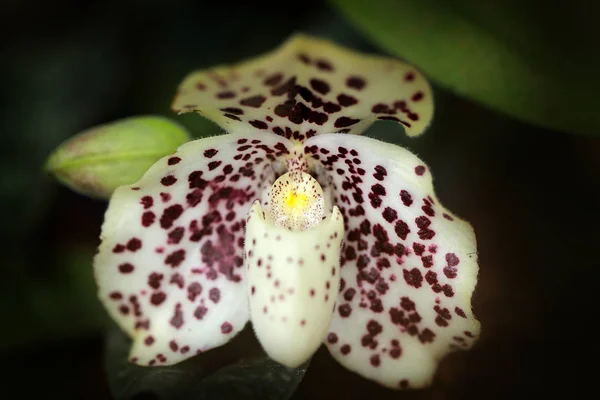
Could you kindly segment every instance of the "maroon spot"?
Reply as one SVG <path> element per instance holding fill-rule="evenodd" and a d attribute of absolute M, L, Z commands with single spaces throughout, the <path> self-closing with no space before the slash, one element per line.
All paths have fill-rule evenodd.
<path fill-rule="evenodd" d="M 355 124 L 361 121 L 359 120 L 361 119 L 353 119 L 348 117 L 342 116 L 344 117 L 339 117 L 334 123 L 334 127 L 337 128 L 344 128 Z"/>
<path fill-rule="evenodd" d="M 333 71 L 333 67 L 331 63 L 328 61 L 321 59 L 316 61 L 316 66 L 319 70 L 326 71 Z"/>
<path fill-rule="evenodd" d="M 280 73 L 276 73 L 265 79 L 265 80 L 263 83 L 268 86 L 274 86 L 278 84 L 282 81 L 283 77 L 284 76 Z"/>
<path fill-rule="evenodd" d="M 445 256 L 446 262 L 449 264 L 447 265 L 453 267 L 458 265 L 459 263 L 459 258 L 453 253 L 447 253 Z"/>
<path fill-rule="evenodd" d="M 161 192 L 160 195 L 163 202 L 167 202 L 171 199 L 171 195 L 169 193 Z"/>
<path fill-rule="evenodd" d="M 389 354 L 391 358 L 397 359 L 401 356 L 402 352 L 402 351 L 400 347 L 395 347 L 390 350 Z"/>
<path fill-rule="evenodd" d="M 176 251 L 175 251 L 168 255 L 165 259 L 165 264 L 169 265 L 173 268 L 178 267 L 185 259 L 185 250 L 181 249 Z"/>
<path fill-rule="evenodd" d="M 417 102 L 423 99 L 424 95 L 421 91 L 417 91 L 419 92 L 414 93 L 411 99 L 413 102 Z"/>
<path fill-rule="evenodd" d="M 117 244 L 113 249 L 113 253 L 120 253 L 124 251 L 126 247 L 121 244 Z"/>
<path fill-rule="evenodd" d="M 370 359 L 370 362 L 373 367 L 378 367 L 380 364 L 380 358 L 378 354 L 374 354 L 376 355 L 372 355 Z"/>
<path fill-rule="evenodd" d="M 166 186 L 170 186 L 177 182 L 177 178 L 176 177 L 172 175 L 167 175 L 169 176 L 162 177 L 160 181 L 162 185 Z"/>
<path fill-rule="evenodd" d="M 228 322 L 224 322 L 221 326 L 221 331 L 223 334 L 227 334 L 231 333 L 233 329 L 232 325 Z"/>
<path fill-rule="evenodd" d="M 123 298 L 123 295 L 119 292 L 113 292 L 108 296 L 113 300 L 119 300 Z"/>
<path fill-rule="evenodd" d="M 232 114 L 226 113 L 224 114 L 222 114 L 226 117 L 233 120 L 240 121 L 242 120 L 237 116 Z"/>
<path fill-rule="evenodd" d="M 415 174 L 419 176 L 421 176 L 425 173 L 426 169 L 425 166 L 421 165 L 420 165 L 416 167 L 415 168 Z"/>
<path fill-rule="evenodd" d="M 431 268 L 433 265 L 433 259 L 432 255 L 429 255 L 421 257 L 421 260 L 424 268 Z"/>
<path fill-rule="evenodd" d="M 128 250 L 134 252 L 138 250 L 142 247 L 142 242 L 137 238 L 133 238 L 129 240 L 126 246 Z"/>
<path fill-rule="evenodd" d="M 153 198 L 150 196 L 145 196 L 141 198 L 140 202 L 144 207 L 144 209 L 148 209 L 148 208 L 152 207 L 153 203 Z"/>
<path fill-rule="evenodd" d="M 211 171 L 219 167 L 222 163 L 222 161 L 213 161 L 208 164 L 208 166 L 210 171 Z"/>
<path fill-rule="evenodd" d="M 407 72 L 404 77 L 404 79 L 406 82 L 410 82 L 414 81 L 415 77 L 415 74 L 412 72 Z"/>
<path fill-rule="evenodd" d="M 157 306 L 163 303 L 166 298 L 166 294 L 164 292 L 160 291 L 160 292 L 153 293 L 150 298 L 150 303 L 156 306 Z"/>
<path fill-rule="evenodd" d="M 411 269 L 410 271 L 406 269 L 403 269 L 403 276 L 405 280 L 408 285 L 417 288 L 421 287 L 423 279 L 423 277 L 420 271 L 415 267 L 415 268 Z"/>
<path fill-rule="evenodd" d="M 180 303 L 177 303 L 175 306 L 174 314 L 170 321 L 170 324 L 177 329 L 181 328 L 181 325 L 182 327 L 184 323 L 183 316 L 182 307 Z"/>
<path fill-rule="evenodd" d="M 320 93 L 321 94 L 326 95 L 330 90 L 330 86 L 324 81 L 319 79 L 313 78 L 309 81 L 311 87 L 316 91 Z"/>
<path fill-rule="evenodd" d="M 245 113 L 241 109 L 233 107 L 228 107 L 226 108 L 221 108 L 220 110 L 230 114 L 237 115 L 242 115 Z"/>
<path fill-rule="evenodd" d="M 364 88 L 366 84 L 365 80 L 361 77 L 355 76 L 351 76 L 346 79 L 346 85 L 351 88 L 355 89 L 360 90 Z"/>
<path fill-rule="evenodd" d="M 189 285 L 187 289 L 188 293 L 188 299 L 193 302 L 201 293 L 202 291 L 202 286 L 201 284 L 197 282 L 193 282 L 193 283 Z"/>
<path fill-rule="evenodd" d="M 194 312 L 194 317 L 200 320 L 202 319 L 208 310 L 207 308 L 203 306 L 200 306 L 196 308 Z"/>
<path fill-rule="evenodd" d="M 128 263 L 122 263 L 124 264 L 120 264 L 118 268 L 121 273 L 126 274 L 133 272 L 134 268 L 134 267 L 132 264 Z"/>
<path fill-rule="evenodd" d="M 449 284 L 445 284 L 442 288 L 442 289 L 444 293 L 447 297 L 453 297 L 454 293 L 452 288 Z"/>
<path fill-rule="evenodd" d="M 182 227 L 178 227 L 169 232 L 168 237 L 168 243 L 171 244 L 178 244 L 181 240 L 185 231 L 186 230 Z"/>
<path fill-rule="evenodd" d="M 409 311 L 415 311 L 416 309 L 416 304 L 409 298 L 405 296 L 401 297 L 400 305 L 404 310 Z"/>
<path fill-rule="evenodd" d="M 154 272 L 149 275 L 148 280 L 148 285 L 152 288 L 154 289 L 158 289 L 164 276 L 162 274 L 155 272 Z"/>
<path fill-rule="evenodd" d="M 142 214 L 141 222 L 144 227 L 148 227 L 152 225 L 154 223 L 155 219 L 156 218 L 154 213 L 150 211 L 148 211 Z"/>
<path fill-rule="evenodd" d="M 459 316 L 463 318 L 467 318 L 465 312 L 459 307 L 455 307 L 455 313 Z"/>
<path fill-rule="evenodd" d="M 404 221 L 400 220 L 398 220 L 395 225 L 395 231 L 398 237 L 399 237 L 403 240 L 406 240 L 407 236 L 410 232 L 410 230 L 408 226 Z"/>
<path fill-rule="evenodd" d="M 264 102 L 266 99 L 264 96 L 260 95 L 255 95 L 241 100 L 240 103 L 242 105 L 257 108 L 261 107 Z"/>
<path fill-rule="evenodd" d="M 345 318 L 350 316 L 352 309 L 350 305 L 348 304 L 344 304 L 340 306 L 339 305 L 338 310 L 340 316 Z"/>
<path fill-rule="evenodd" d="M 211 288 L 209 292 L 209 299 L 216 304 L 217 303 L 220 301 L 220 295 L 221 297 L 220 290 L 217 288 Z"/>
<path fill-rule="evenodd" d="M 235 93 L 232 91 L 224 91 L 216 94 L 217 98 L 222 99 L 230 99 L 235 97 Z"/>
<path fill-rule="evenodd" d="M 343 355 L 346 355 L 350 353 L 351 349 L 350 345 L 346 344 L 345 344 L 341 346 L 340 351 Z"/>
<path fill-rule="evenodd" d="M 216 149 L 208 149 L 204 151 L 204 157 L 208 158 L 212 158 L 214 156 L 218 153 L 218 150 Z"/>
<path fill-rule="evenodd" d="M 397 212 L 393 209 L 389 207 L 386 207 L 382 214 L 383 217 L 386 221 L 391 223 L 392 222 L 397 218 Z"/>
<path fill-rule="evenodd" d="M 154 343 L 155 340 L 154 339 L 152 336 L 147 336 L 144 341 L 145 345 L 150 346 Z"/>
<path fill-rule="evenodd" d="M 160 224 L 163 229 L 168 229 L 172 227 L 173 223 L 176 219 L 180 217 L 183 212 L 183 208 L 180 204 L 175 204 L 165 209 L 160 219 Z"/>
<path fill-rule="evenodd" d="M 169 342 L 169 346 L 172 351 L 175 352 L 178 350 L 178 346 L 176 342 L 173 340 L 172 340 Z"/>
<path fill-rule="evenodd" d="M 401 190 L 400 195 L 402 201 L 405 206 L 409 207 L 413 203 L 412 196 L 405 190 Z"/>
<path fill-rule="evenodd" d="M 300 52 L 297 56 L 299 60 L 303 63 L 307 65 L 311 62 L 309 57 L 305 54 L 301 53 Z"/>
<path fill-rule="evenodd" d="M 256 120 L 251 120 L 253 121 L 249 121 L 249 124 L 258 129 L 268 129 L 268 125 L 264 121 Z"/>
<path fill-rule="evenodd" d="M 327 335 L 327 339 L 328 343 L 333 344 L 337 343 L 338 341 L 338 336 L 334 333 L 330 333 Z"/>
<path fill-rule="evenodd" d="M 419 335 L 418 337 L 421 342 L 425 344 L 426 343 L 432 343 L 435 337 L 435 333 L 430 330 L 431 329 L 425 328 Z"/>

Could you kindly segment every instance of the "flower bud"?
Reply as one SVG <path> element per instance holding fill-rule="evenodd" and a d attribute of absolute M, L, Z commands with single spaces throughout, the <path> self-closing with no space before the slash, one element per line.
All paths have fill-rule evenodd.
<path fill-rule="evenodd" d="M 74 191 L 95 198 L 108 199 L 116 188 L 122 185 L 131 184 L 139 180 L 149 167 L 161 158 L 173 152 L 190 138 L 185 128 L 175 122 L 162 117 L 151 116 L 129 118 L 91 128 L 74 136 L 63 143 L 51 154 L 45 166 L 45 170 Z"/>

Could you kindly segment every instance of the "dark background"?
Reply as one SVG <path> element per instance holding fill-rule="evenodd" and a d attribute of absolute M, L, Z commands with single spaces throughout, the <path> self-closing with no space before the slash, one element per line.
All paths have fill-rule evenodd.
<path fill-rule="evenodd" d="M 106 204 L 73 193 L 42 173 L 42 166 L 50 151 L 70 136 L 89 127 L 135 114 L 163 114 L 184 123 L 198 137 L 220 131 L 197 115 L 175 116 L 168 110 L 178 82 L 193 69 L 240 60 L 274 48 L 293 32 L 302 31 L 328 38 L 362 51 L 377 52 L 376 47 L 322 1 L 284 2 L 195 2 L 191 0 L 55 1 L 11 0 L 2 2 L 0 33 L 0 69 L 2 80 L 0 99 L 1 142 L 0 147 L 1 272 L 0 287 L 0 357 L 2 390 L 20 397 L 110 399 L 102 364 L 105 315 L 96 299 L 91 265 Z M 442 202 L 474 225 L 479 242 L 480 279 L 473 307 L 483 326 L 483 336 L 473 351 L 451 355 L 441 365 L 436 383 L 429 390 L 393 393 L 344 370 L 321 347 L 294 399 L 364 398 L 481 399 L 528 396 L 534 398 L 561 395 L 576 398 L 594 387 L 597 371 L 599 306 L 599 212 L 600 142 L 593 138 L 535 128 L 488 110 L 436 86 L 436 114 L 432 128 L 418 140 L 404 137 L 401 129 L 390 123 L 378 123 L 368 131 L 371 136 L 390 139 L 414 151 L 429 164 L 435 176 L 436 190 Z M 249 346 L 258 346 L 251 334 L 242 336 Z M 217 349 L 225 357 L 231 357 L 227 349 Z"/>

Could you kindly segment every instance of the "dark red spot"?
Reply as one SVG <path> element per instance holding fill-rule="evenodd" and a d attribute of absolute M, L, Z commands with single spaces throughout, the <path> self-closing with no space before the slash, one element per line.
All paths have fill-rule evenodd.
<path fill-rule="evenodd" d="M 249 121 L 249 124 L 258 129 L 268 129 L 268 125 L 264 121 L 256 120 L 251 120 L 253 121 Z"/>
<path fill-rule="evenodd" d="M 144 209 L 148 209 L 148 208 L 152 207 L 153 203 L 153 198 L 150 196 L 145 196 L 141 198 L 140 203 L 143 205 Z"/>
<path fill-rule="evenodd" d="M 144 227 L 148 227 L 152 225 L 154 223 L 155 219 L 156 218 L 154 213 L 150 211 L 147 211 L 143 213 L 141 220 L 141 222 Z"/>
<path fill-rule="evenodd" d="M 160 181 L 162 185 L 166 186 L 170 186 L 177 182 L 177 178 L 174 177 L 176 176 L 170 175 L 163 177 Z"/>
<path fill-rule="evenodd" d="M 112 249 L 113 253 L 121 253 L 125 250 L 125 246 L 121 245 L 123 244 L 118 244 Z"/>
<path fill-rule="evenodd" d="M 155 272 L 154 272 L 149 275 L 148 280 L 148 285 L 152 288 L 154 289 L 158 289 L 164 276 L 162 274 Z"/>
<path fill-rule="evenodd" d="M 403 269 L 403 276 L 405 280 L 408 285 L 417 288 L 421 287 L 423 279 L 423 277 L 420 271 L 420 270 L 415 267 L 415 268 L 411 269 L 410 271 L 406 269 Z"/>
<path fill-rule="evenodd" d="M 333 344 L 337 343 L 338 341 L 338 336 L 334 333 L 330 333 L 327 335 L 327 339 L 328 343 Z"/>
<path fill-rule="evenodd" d="M 425 173 L 426 169 L 425 166 L 421 165 L 420 165 L 416 167 L 415 168 L 415 174 L 419 176 L 421 176 Z"/>
<path fill-rule="evenodd" d="M 423 99 L 424 95 L 421 91 L 417 91 L 419 92 L 414 93 L 411 99 L 413 102 L 417 102 Z"/>
<path fill-rule="evenodd" d="M 331 63 L 328 61 L 321 59 L 316 61 L 316 66 L 319 70 L 326 71 L 328 72 L 333 71 L 333 67 Z"/>
<path fill-rule="evenodd" d="M 188 299 L 193 302 L 201 293 L 202 291 L 202 286 L 201 284 L 197 282 L 193 282 L 193 283 L 189 285 L 187 289 L 188 293 Z"/>
<path fill-rule="evenodd" d="M 257 108 L 261 107 L 264 102 L 266 99 L 264 96 L 260 95 L 255 95 L 241 100 L 240 103 L 242 105 Z"/>
<path fill-rule="evenodd" d="M 224 322 L 221 326 L 221 331 L 223 334 L 227 334 L 231 333 L 233 329 L 232 325 L 228 322 Z"/>
<path fill-rule="evenodd" d="M 430 329 L 426 328 L 419 334 L 419 336 L 418 337 L 421 342 L 425 344 L 426 343 L 432 343 L 435 337 L 435 333 L 433 333 Z"/>
<path fill-rule="evenodd" d="M 216 304 L 217 303 L 220 301 L 221 293 L 220 295 L 220 290 L 217 288 L 211 288 L 209 292 L 209 299 Z"/>
<path fill-rule="evenodd" d="M 156 306 L 157 306 L 163 303 L 166 298 L 166 294 L 164 292 L 160 291 L 160 292 L 153 293 L 150 298 L 150 303 Z"/>
<path fill-rule="evenodd" d="M 208 158 L 212 158 L 214 156 L 218 153 L 218 150 L 216 149 L 208 149 L 204 151 L 204 157 Z"/>
<path fill-rule="evenodd" d="M 208 166 L 210 171 L 211 171 L 219 167 L 222 163 L 222 161 L 213 161 L 208 164 Z"/>
<path fill-rule="evenodd" d="M 343 107 L 349 107 L 359 102 L 353 97 L 345 94 L 341 94 L 337 96 L 337 100 L 339 104 Z"/>
<path fill-rule="evenodd" d="M 169 265 L 173 268 L 178 267 L 185 259 L 185 250 L 181 249 L 176 251 L 175 251 L 168 255 L 165 259 L 165 264 Z"/>
<path fill-rule="evenodd" d="M 152 336 L 147 336 L 144 341 L 145 345 L 150 346 L 154 343 L 155 340 L 154 339 Z"/>
<path fill-rule="evenodd" d="M 309 81 L 311 87 L 316 91 L 320 93 L 321 94 L 326 95 L 330 90 L 330 88 L 328 84 L 324 81 L 319 79 L 313 78 Z"/>
<path fill-rule="evenodd" d="M 337 128 L 343 128 L 354 125 L 355 124 L 361 121 L 359 120 L 361 119 L 354 119 L 344 116 L 343 117 L 339 117 L 334 123 L 334 127 Z"/>
<path fill-rule="evenodd" d="M 406 240 L 408 233 L 410 233 L 410 230 L 408 226 L 404 221 L 400 220 L 398 220 L 395 225 L 395 231 L 398 237 L 400 237 L 402 240 Z"/>
<path fill-rule="evenodd" d="M 378 367 L 380 364 L 380 358 L 378 354 L 374 354 L 376 355 L 372 355 L 370 359 L 370 362 L 373 367 Z"/>
<path fill-rule="evenodd" d="M 222 99 L 230 99 L 235 97 L 235 93 L 232 91 L 225 91 L 217 93 L 217 98 Z"/>
<path fill-rule="evenodd" d="M 183 313 L 181 309 L 182 308 L 180 303 L 177 303 L 175 306 L 174 314 L 170 321 L 170 324 L 177 329 L 181 328 L 182 325 L 183 327 L 184 322 L 183 317 Z"/>
<path fill-rule="evenodd" d="M 194 312 L 194 317 L 198 319 L 199 320 L 201 320 L 208 310 L 207 308 L 203 306 L 200 306 L 196 308 Z"/>
<path fill-rule="evenodd" d="M 344 304 L 340 306 L 339 305 L 338 310 L 340 316 L 345 318 L 351 315 L 352 309 L 350 305 L 348 304 Z"/>
<path fill-rule="evenodd" d="M 397 212 L 393 209 L 389 207 L 386 207 L 382 214 L 383 217 L 386 221 L 391 223 L 392 222 L 397 218 Z"/>
<path fill-rule="evenodd" d="M 361 77 L 355 76 L 351 76 L 346 79 L 346 85 L 351 88 L 355 89 L 360 90 L 364 88 L 366 84 L 365 80 Z"/>
<path fill-rule="evenodd" d="M 341 346 L 340 351 L 343 355 L 346 355 L 350 353 L 351 349 L 350 345 L 346 344 L 345 344 Z"/>
<path fill-rule="evenodd" d="M 121 273 L 126 274 L 133 272 L 134 268 L 134 266 L 130 263 L 122 263 L 124 264 L 120 264 L 118 268 Z"/>
<path fill-rule="evenodd" d="M 165 209 L 160 219 L 160 224 L 163 229 L 168 229 L 172 227 L 173 223 L 176 219 L 180 217 L 183 212 L 183 208 L 180 204 L 175 204 Z"/>
<path fill-rule="evenodd" d="M 459 307 L 455 307 L 455 313 L 459 316 L 463 318 L 467 318 L 465 312 Z"/>

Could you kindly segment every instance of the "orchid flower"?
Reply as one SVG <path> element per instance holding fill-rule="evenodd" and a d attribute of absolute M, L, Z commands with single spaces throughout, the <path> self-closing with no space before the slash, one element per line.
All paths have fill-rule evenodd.
<path fill-rule="evenodd" d="M 229 342 L 250 320 L 259 341 L 270 358 L 292 368 L 304 363 L 324 343 L 334 358 L 351 371 L 391 388 L 419 388 L 431 383 L 439 360 L 454 350 L 471 348 L 481 329 L 470 306 L 477 278 L 476 243 L 472 226 L 444 208 L 434 193 L 431 173 L 423 161 L 403 148 L 358 135 L 377 119 L 401 122 L 408 136 L 417 136 L 429 125 L 433 110 L 432 92 L 425 78 L 413 67 L 397 60 L 355 53 L 328 42 L 297 34 L 271 53 L 243 63 L 191 73 L 181 85 L 172 107 L 177 112 L 197 111 L 231 133 L 189 142 L 154 164 L 136 184 L 119 187 L 112 195 L 102 228 L 101 243 L 94 265 L 100 298 L 113 319 L 133 338 L 130 361 L 143 366 L 170 365 Z"/>

